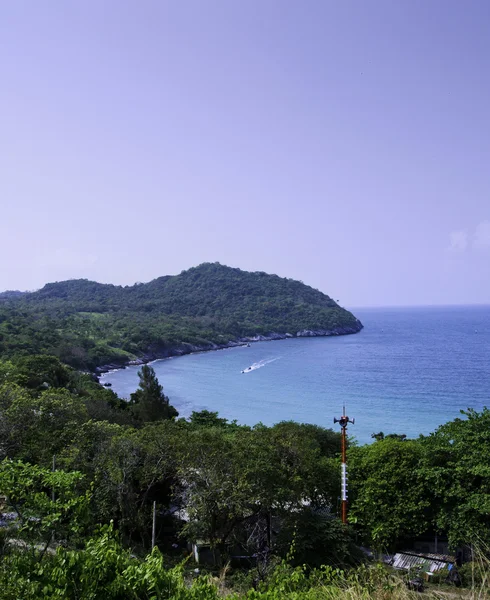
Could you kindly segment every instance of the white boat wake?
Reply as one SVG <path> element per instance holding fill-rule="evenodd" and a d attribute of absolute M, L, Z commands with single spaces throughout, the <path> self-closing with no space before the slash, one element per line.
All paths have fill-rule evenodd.
<path fill-rule="evenodd" d="M 241 371 L 242 374 L 250 373 L 251 372 L 266 366 L 267 365 L 277 360 L 281 357 L 274 357 L 276 358 L 269 359 L 265 359 L 252 364 L 252 365 Z"/>

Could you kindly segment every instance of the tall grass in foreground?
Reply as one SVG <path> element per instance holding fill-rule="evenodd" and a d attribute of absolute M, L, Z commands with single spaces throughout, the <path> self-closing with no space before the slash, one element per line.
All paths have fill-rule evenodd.
<path fill-rule="evenodd" d="M 472 548 L 472 561 L 464 564 L 460 571 L 463 585 L 471 590 L 471 594 L 468 598 L 486 598 L 490 597 L 490 547 L 479 538 Z"/>
<path fill-rule="evenodd" d="M 406 583 L 417 574 L 391 570 L 382 564 L 364 565 L 347 572 L 330 567 L 323 567 L 308 573 L 305 567 L 292 568 L 285 562 L 278 565 L 266 582 L 261 583 L 256 590 L 245 590 L 241 593 L 232 593 L 226 585 L 226 576 L 214 579 L 219 595 L 230 600 L 384 600 L 408 600 L 416 598 L 423 598 L 433 600 L 446 598 L 474 600 L 490 598 L 490 560 L 487 553 L 474 552 L 475 560 L 460 569 L 464 587 L 458 587 L 445 583 L 446 574 L 442 574 L 438 583 L 429 583 L 424 581 L 424 592 L 410 590 Z"/>
<path fill-rule="evenodd" d="M 59 598 L 65 600 L 218 600 L 361 600 L 458 599 L 476 600 L 490 598 L 490 554 L 486 548 L 474 553 L 474 560 L 461 569 L 464 587 L 458 588 L 444 584 L 444 574 L 439 584 L 429 584 L 423 594 L 407 589 L 407 580 L 414 575 L 395 571 L 379 563 L 364 565 L 345 571 L 327 565 L 311 571 L 305 566 L 292 567 L 286 560 L 273 567 L 266 580 L 254 586 L 251 572 L 241 583 L 224 569 L 220 577 L 196 576 L 192 568 L 184 562 L 170 569 L 164 557 L 156 548 L 143 559 L 135 557 L 120 545 L 111 528 L 107 526 L 102 528 L 99 536 L 88 541 L 83 549 L 71 550 L 59 547 L 55 553 L 42 555 L 34 549 L 30 552 L 4 542 L 0 557 L 0 600 L 35 600 Z"/>

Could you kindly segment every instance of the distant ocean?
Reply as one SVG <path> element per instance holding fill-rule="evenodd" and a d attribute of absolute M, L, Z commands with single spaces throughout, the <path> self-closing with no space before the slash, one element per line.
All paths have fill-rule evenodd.
<path fill-rule="evenodd" d="M 373 432 L 402 433 L 410 437 L 431 433 L 441 424 L 460 416 L 459 410 L 471 407 L 477 410 L 490 405 L 490 306 L 456 307 L 358 309 L 353 311 L 366 327 L 358 334 L 327 338 L 304 338 L 255 343 L 250 346 L 197 354 L 157 361 L 152 364 L 165 391 L 182 416 L 187 416 L 194 410 L 208 409 L 239 423 L 252 425 L 261 422 L 269 426 L 285 419 L 333 427 L 333 417 L 339 417 L 345 402 L 348 415 L 356 420 L 348 431 L 361 443 L 370 442 Z M 138 385 L 137 366 L 103 375 L 102 383 L 110 382 L 117 395 L 128 398 Z M 251 365 L 253 369 L 244 374 L 240 372 Z"/>

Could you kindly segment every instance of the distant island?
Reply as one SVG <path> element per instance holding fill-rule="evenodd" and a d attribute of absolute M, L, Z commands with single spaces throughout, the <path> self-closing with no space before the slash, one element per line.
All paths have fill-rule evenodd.
<path fill-rule="evenodd" d="M 342 308 L 328 296 L 298 281 L 260 272 L 248 272 L 215 263 L 205 263 L 174 276 L 164 276 L 144 284 L 140 283 L 130 286 L 103 284 L 82 279 L 50 283 L 38 291 L 26 293 L 12 292 L 0 294 L 0 357 L 5 358 L 21 354 L 51 354 L 75 368 L 95 371 L 198 351 L 219 349 L 249 342 L 294 337 L 344 335 L 359 332 L 364 326 L 352 313 Z"/>

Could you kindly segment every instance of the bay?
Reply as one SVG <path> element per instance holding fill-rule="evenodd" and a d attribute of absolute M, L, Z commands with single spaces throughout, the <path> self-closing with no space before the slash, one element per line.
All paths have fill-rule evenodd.
<path fill-rule="evenodd" d="M 194 410 L 206 409 L 219 412 L 220 416 L 251 426 L 259 422 L 270 425 L 286 419 L 334 427 L 332 418 L 340 416 L 344 402 L 348 415 L 356 421 L 348 430 L 360 443 L 370 442 L 373 432 L 403 433 L 410 437 L 430 433 L 440 425 L 461 415 L 460 410 L 470 407 L 480 410 L 490 403 L 490 306 L 452 307 L 356 309 L 352 311 L 363 321 L 364 329 L 356 335 L 322 338 L 303 338 L 254 343 L 249 346 L 156 361 L 152 365 L 171 402 L 185 418 Z M 138 385 L 137 366 L 104 374 L 100 382 L 112 384 L 112 389 L 121 397 L 128 398 Z M 250 366 L 252 370 L 242 374 Z"/>

